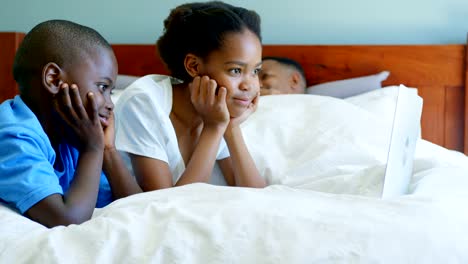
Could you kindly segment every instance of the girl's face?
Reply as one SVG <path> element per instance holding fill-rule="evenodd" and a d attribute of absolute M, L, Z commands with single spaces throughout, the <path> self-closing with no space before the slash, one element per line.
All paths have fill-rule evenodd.
<path fill-rule="evenodd" d="M 226 102 L 231 117 L 238 117 L 244 112 L 258 94 L 260 85 L 258 76 L 261 66 L 262 46 L 257 36 L 249 30 L 245 30 L 241 32 L 229 33 L 224 37 L 224 45 L 218 50 L 212 52 L 200 63 L 199 76 L 207 75 L 216 81 L 219 87 L 225 87 L 227 90 Z"/>

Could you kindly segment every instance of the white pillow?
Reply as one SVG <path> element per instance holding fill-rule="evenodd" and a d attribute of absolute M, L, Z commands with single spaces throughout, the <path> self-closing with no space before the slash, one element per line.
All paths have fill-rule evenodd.
<path fill-rule="evenodd" d="M 117 76 L 116 81 L 115 88 L 112 93 L 111 98 L 114 104 L 117 102 L 123 90 L 129 86 L 138 79 L 142 77 L 140 76 L 126 75 L 121 74 Z M 163 76 L 167 76 L 169 77 L 172 84 L 179 84 L 183 82 L 182 80 L 174 78 L 174 77 L 167 75 L 155 74 L 158 75 Z"/>
<path fill-rule="evenodd" d="M 381 88 L 382 88 L 381 82 L 387 79 L 389 75 L 389 71 L 383 71 L 379 73 L 372 75 L 354 78 L 346 79 L 335 81 L 323 83 L 311 86 L 306 89 L 306 93 L 310 94 L 328 96 L 339 98 L 345 98 L 356 95 L 364 93 Z"/>
<path fill-rule="evenodd" d="M 398 88 L 401 86 L 387 86 L 380 89 L 375 90 L 365 93 L 349 97 L 344 100 L 360 107 L 376 115 L 385 120 L 392 121 L 395 111 L 395 107 L 397 102 L 398 92 Z M 416 88 L 406 87 L 412 92 L 413 96 L 417 96 L 418 92 Z"/>
<path fill-rule="evenodd" d="M 118 100 L 122 91 L 140 77 L 136 76 L 128 75 L 118 75 L 116 79 L 115 88 L 112 92 L 111 99 L 115 105 L 115 102 L 116 104 Z"/>
<path fill-rule="evenodd" d="M 131 84 L 140 77 L 138 76 L 129 75 L 125 75 L 119 74 L 116 79 L 115 90 L 122 90 L 129 86 Z"/>

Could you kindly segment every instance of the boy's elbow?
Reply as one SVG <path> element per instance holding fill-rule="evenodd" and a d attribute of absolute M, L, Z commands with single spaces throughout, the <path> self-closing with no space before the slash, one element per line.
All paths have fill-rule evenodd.
<path fill-rule="evenodd" d="M 78 225 L 83 223 L 90 219 L 91 218 L 84 218 L 84 217 L 69 213 L 66 213 L 62 214 L 48 215 L 46 216 L 34 217 L 29 214 L 26 214 L 27 217 L 34 221 L 39 223 L 48 228 L 51 228 L 59 226 L 63 226 Z"/>
<path fill-rule="evenodd" d="M 77 225 L 81 224 L 85 222 L 90 219 L 85 219 L 78 217 L 77 217 L 70 215 L 63 215 L 65 216 L 60 216 L 54 219 L 49 220 L 51 221 L 46 221 L 46 223 L 43 223 L 46 227 L 51 228 L 59 226 L 64 226 Z"/>
<path fill-rule="evenodd" d="M 83 223 L 89 220 L 88 218 L 79 217 L 71 215 L 67 215 L 67 216 L 62 217 L 62 219 L 60 219 L 59 225 L 64 226 L 74 225 L 78 225 Z"/>
<path fill-rule="evenodd" d="M 64 202 L 63 197 L 59 194 L 55 194 L 47 197 L 34 205 L 25 212 L 24 215 L 32 220 L 50 228 L 58 226 L 68 226 L 74 224 L 80 224 L 90 219 L 94 210 L 94 205 L 91 209 L 91 203 L 95 203 L 95 201 L 91 201 L 88 203 L 73 203 L 68 204 Z"/>

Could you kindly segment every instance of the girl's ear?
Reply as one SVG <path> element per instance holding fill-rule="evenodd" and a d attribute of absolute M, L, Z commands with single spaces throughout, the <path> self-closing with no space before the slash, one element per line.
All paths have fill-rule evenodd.
<path fill-rule="evenodd" d="M 193 54 L 190 53 L 186 55 L 184 61 L 184 66 L 187 72 L 191 77 L 195 77 L 199 75 L 199 74 L 201 59 L 197 56 Z"/>
<path fill-rule="evenodd" d="M 61 79 L 63 74 L 63 72 L 59 66 L 55 63 L 51 62 L 46 64 L 43 68 L 42 77 L 43 84 L 46 89 L 52 94 L 57 94 L 59 90 L 60 86 L 63 82 Z"/>

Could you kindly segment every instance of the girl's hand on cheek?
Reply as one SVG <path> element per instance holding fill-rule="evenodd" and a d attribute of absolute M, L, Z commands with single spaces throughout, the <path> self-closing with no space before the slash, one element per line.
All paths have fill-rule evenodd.
<path fill-rule="evenodd" d="M 55 109 L 68 126 L 72 128 L 76 134 L 84 149 L 93 149 L 95 150 L 104 148 L 104 133 L 99 118 L 96 101 L 93 93 L 87 93 L 87 106 L 85 107 L 82 102 L 77 85 L 73 83 L 70 87 L 67 83 L 63 83 L 59 88 L 59 92 L 55 95 L 53 103 Z"/>
<path fill-rule="evenodd" d="M 216 81 L 206 76 L 201 77 L 197 75 L 189 85 L 191 96 L 191 101 L 194 107 L 203 120 L 205 126 L 227 126 L 230 119 L 229 113 L 226 102 L 227 89 L 223 87 L 218 87 Z"/>
<path fill-rule="evenodd" d="M 229 127 L 233 127 L 238 126 L 247 119 L 250 115 L 256 111 L 260 97 L 260 92 L 258 92 L 256 96 L 254 98 L 251 103 L 247 108 L 240 116 L 233 118 L 231 118 L 229 125 Z"/>

